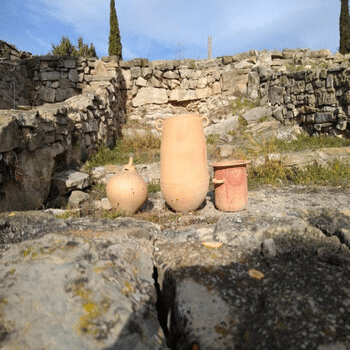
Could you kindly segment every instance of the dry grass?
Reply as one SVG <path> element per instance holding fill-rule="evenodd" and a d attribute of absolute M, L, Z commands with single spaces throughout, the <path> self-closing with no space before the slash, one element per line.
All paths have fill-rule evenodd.
<path fill-rule="evenodd" d="M 133 164 L 151 163 L 160 160 L 160 139 L 149 132 L 144 136 L 126 137 L 117 141 L 117 145 L 114 149 L 110 149 L 105 146 L 101 146 L 99 150 L 93 156 L 89 158 L 84 167 L 88 171 L 98 166 L 102 166 L 110 164 L 124 164 L 128 163 L 130 156 L 133 156 Z"/>

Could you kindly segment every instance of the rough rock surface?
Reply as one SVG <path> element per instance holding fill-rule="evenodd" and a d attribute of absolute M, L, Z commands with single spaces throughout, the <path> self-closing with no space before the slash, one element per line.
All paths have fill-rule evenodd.
<path fill-rule="evenodd" d="M 155 307 L 156 293 L 153 281 L 152 246 L 149 242 L 149 237 L 155 229 L 152 224 L 141 223 L 131 219 L 125 219 L 114 222 L 101 222 L 94 225 L 89 220 L 77 219 L 73 222 L 65 222 L 56 218 L 56 226 L 66 226 L 66 231 L 57 233 L 54 229 L 38 240 L 27 240 L 8 250 L 3 254 L 0 268 L 1 300 L 1 349 L 21 348 L 28 349 L 163 349 L 164 337 L 158 321 Z M 16 218 L 8 225 L 12 226 Z"/>
<path fill-rule="evenodd" d="M 248 207 L 240 212 L 226 213 L 215 210 L 211 191 L 205 205 L 196 212 L 184 214 L 161 225 L 131 218 L 104 219 L 84 218 L 59 219 L 42 212 L 14 212 L 0 214 L 0 225 L 2 253 L 0 267 L 1 298 L 0 309 L 1 348 L 8 349 L 17 347 L 29 349 L 181 349 L 345 349 L 350 347 L 350 317 L 348 309 L 350 302 L 350 191 L 337 188 L 307 188 L 300 186 L 280 187 L 266 187 L 249 191 Z M 167 208 L 159 207 L 156 215 L 160 216 Z M 159 195 L 155 193 L 150 202 L 159 200 Z"/>

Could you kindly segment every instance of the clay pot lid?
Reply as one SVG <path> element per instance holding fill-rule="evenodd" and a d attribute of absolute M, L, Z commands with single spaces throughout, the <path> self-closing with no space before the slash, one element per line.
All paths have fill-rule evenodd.
<path fill-rule="evenodd" d="M 213 167 L 230 167 L 235 166 L 246 165 L 250 163 L 252 161 L 246 160 L 229 160 L 227 161 L 217 162 L 209 164 Z"/>

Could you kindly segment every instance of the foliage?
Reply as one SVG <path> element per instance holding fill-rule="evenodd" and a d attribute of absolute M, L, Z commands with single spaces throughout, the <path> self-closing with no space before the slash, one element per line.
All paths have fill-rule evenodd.
<path fill-rule="evenodd" d="M 215 144 L 219 139 L 219 135 L 217 134 L 211 134 L 207 136 L 206 139 L 206 143 L 210 145 Z"/>
<path fill-rule="evenodd" d="M 341 54 L 345 54 L 350 53 L 350 33 L 349 12 L 349 0 L 341 0 L 341 8 L 339 24 L 340 36 L 340 42 L 339 51 Z"/>
<path fill-rule="evenodd" d="M 153 193 L 158 192 L 162 189 L 160 189 L 160 184 L 158 183 L 149 183 L 147 186 L 148 193 Z"/>
<path fill-rule="evenodd" d="M 308 165 L 303 168 L 293 167 L 289 167 L 284 164 L 283 161 L 269 160 L 267 158 L 263 165 L 249 167 L 248 176 L 249 187 L 253 188 L 259 185 L 265 184 L 276 185 L 292 184 L 307 185 L 319 185 L 340 186 L 347 189 L 350 185 L 350 169 L 349 164 L 338 161 L 340 160 L 329 161 L 326 167 L 316 163 Z"/>
<path fill-rule="evenodd" d="M 127 164 L 130 156 L 133 156 L 133 163 L 138 164 L 159 161 L 160 157 L 160 139 L 149 133 L 144 136 L 126 137 L 117 141 L 116 147 L 114 149 L 110 149 L 105 146 L 101 146 L 97 153 L 91 157 L 90 157 L 85 166 L 88 170 L 98 166 L 101 166 L 109 164 Z"/>
<path fill-rule="evenodd" d="M 115 6 L 115 1 L 111 0 L 110 7 L 110 25 L 109 46 L 109 56 L 117 56 L 118 60 L 122 60 L 122 47 L 120 34 L 118 21 Z"/>
<path fill-rule="evenodd" d="M 68 37 L 64 36 L 61 39 L 60 44 L 55 46 L 56 45 L 52 44 L 52 49 L 51 54 L 55 56 L 72 56 L 93 57 L 97 57 L 95 48 L 93 44 L 91 42 L 90 47 L 86 44 L 84 44 L 83 39 L 81 36 L 78 39 L 78 41 L 77 46 L 73 45 Z"/>
<path fill-rule="evenodd" d="M 314 149 L 334 147 L 345 147 L 350 146 L 350 140 L 342 138 L 322 135 L 316 136 L 310 136 L 306 133 L 299 134 L 294 140 L 290 141 L 283 140 L 276 137 L 265 139 L 259 139 L 259 137 L 253 136 L 251 133 L 247 132 L 243 128 L 239 128 L 228 133 L 233 137 L 232 142 L 235 146 L 236 159 L 238 154 L 244 159 L 253 157 L 264 156 L 270 153 L 293 152 Z"/>
<path fill-rule="evenodd" d="M 258 107 L 260 104 L 260 99 L 250 100 L 251 99 L 241 98 L 237 98 L 237 99 L 231 102 L 232 112 L 233 115 L 240 115 L 246 111 L 253 108 Z"/>

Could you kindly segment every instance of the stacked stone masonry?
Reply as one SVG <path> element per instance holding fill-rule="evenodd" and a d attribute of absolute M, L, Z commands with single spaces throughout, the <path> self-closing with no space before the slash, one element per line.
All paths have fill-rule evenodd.
<path fill-rule="evenodd" d="M 0 115 L 0 212 L 9 208 L 39 208 L 50 190 L 50 181 L 54 171 L 69 167 L 73 164 L 85 159 L 103 144 L 109 147 L 114 145 L 127 119 L 137 121 L 139 125 L 154 126 L 157 119 L 188 112 L 195 112 L 208 115 L 212 126 L 232 117 L 232 108 L 229 104 L 239 98 L 260 99 L 261 106 L 270 106 L 274 117 L 285 124 L 298 123 L 307 129 L 310 134 L 324 133 L 348 136 L 350 108 L 349 55 L 333 55 L 327 50 L 313 51 L 309 50 L 255 51 L 205 60 L 150 61 L 141 58 L 119 62 L 113 57 L 105 57 L 100 60 L 94 58 L 37 56 L 19 51 L 0 40 Z M 26 193 L 26 199 L 20 203 L 11 197 L 13 193 Z"/>
<path fill-rule="evenodd" d="M 274 117 L 285 124 L 296 123 L 304 127 L 311 134 L 323 133 L 340 134 L 347 134 L 350 98 L 349 71 L 349 56 L 337 54 L 333 56 L 329 50 L 286 50 L 280 51 L 262 52 L 252 51 L 233 56 L 226 56 L 208 60 L 155 61 L 150 62 L 146 59 L 136 59 L 132 61 L 120 62 L 127 90 L 128 118 L 152 125 L 164 112 L 164 117 L 183 112 L 183 106 L 188 111 L 208 114 L 212 123 L 218 122 L 222 119 L 217 108 L 209 108 L 217 100 L 231 100 L 237 97 L 246 97 L 252 99 L 260 98 L 261 105 L 268 105 L 272 107 Z M 232 115 L 228 113 L 222 118 L 228 118 Z"/>
<path fill-rule="evenodd" d="M 120 134 L 121 124 L 125 122 L 125 92 L 120 89 L 123 78 L 117 62 L 104 63 L 96 59 L 45 56 L 39 57 L 25 56 L 21 53 L 8 55 L 1 50 L 4 46 L 0 46 L 0 110 L 0 172 L 0 210 L 39 208 L 49 193 L 53 172 L 71 167 L 87 158 L 102 144 L 112 148 Z"/>

